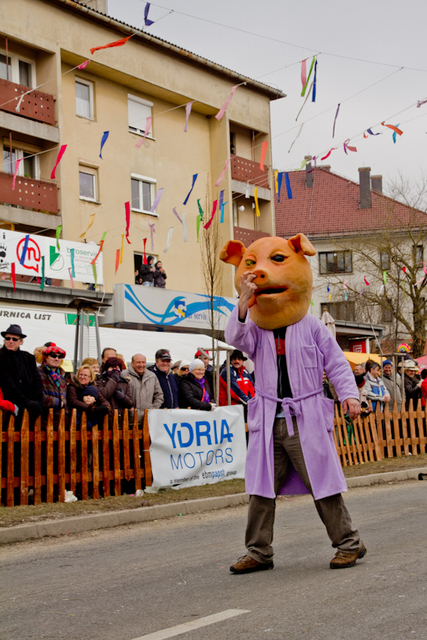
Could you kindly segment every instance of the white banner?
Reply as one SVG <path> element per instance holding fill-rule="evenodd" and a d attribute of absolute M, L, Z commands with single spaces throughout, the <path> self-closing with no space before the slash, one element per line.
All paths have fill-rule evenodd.
<path fill-rule="evenodd" d="M 184 487 L 215 483 L 219 481 L 237 478 L 244 478 L 246 451 L 245 427 L 242 406 L 237 405 L 228 407 L 220 407 L 211 412 L 184 409 L 168 410 L 148 410 L 148 421 L 151 443 L 150 451 L 153 476 L 153 487 L 175 486 Z"/>
<path fill-rule="evenodd" d="M 56 239 L 40 235 L 26 234 L 5 230 L 1 230 L 0 235 L 0 272 L 11 273 L 11 264 L 14 263 L 16 274 L 40 277 L 42 273 L 42 257 L 44 257 L 44 273 L 46 278 L 52 278 L 70 281 L 70 269 L 75 271 L 71 273 L 74 280 L 85 283 L 95 283 L 91 262 L 98 252 L 99 246 L 93 243 L 89 244 L 59 240 L 59 252 L 57 248 Z M 97 284 L 103 284 L 103 263 L 102 252 L 96 260 Z"/>

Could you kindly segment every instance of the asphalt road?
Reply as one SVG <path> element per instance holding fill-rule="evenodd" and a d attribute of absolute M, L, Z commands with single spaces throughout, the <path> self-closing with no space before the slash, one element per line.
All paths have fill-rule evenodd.
<path fill-rule="evenodd" d="M 98 532 L 16 544 L 0 548 L 0 640 L 29 640 L 49 638 L 69 640 L 135 640 L 148 636 L 149 640 L 172 637 L 170 627 L 198 622 L 206 626 L 191 630 L 187 625 L 178 629 L 182 634 L 174 637 L 196 640 L 249 640 L 263 638 L 282 640 L 398 640 L 427 638 L 427 482 L 410 481 L 399 484 L 352 489 L 345 500 L 368 550 L 367 556 L 352 569 L 330 571 L 329 562 L 333 555 L 328 538 L 308 495 L 280 501 L 276 514 L 275 567 L 273 571 L 237 576 L 229 574 L 229 564 L 242 554 L 246 507 L 242 507 Z"/>

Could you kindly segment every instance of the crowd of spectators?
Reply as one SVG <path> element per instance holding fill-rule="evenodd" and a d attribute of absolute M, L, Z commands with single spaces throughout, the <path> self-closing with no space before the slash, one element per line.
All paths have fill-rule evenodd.
<path fill-rule="evenodd" d="M 181 360 L 173 363 L 169 349 L 160 349 L 156 352 L 154 365 L 148 368 L 146 356 L 136 352 L 128 366 L 121 354 L 111 347 L 103 348 L 101 362 L 94 358 L 86 358 L 74 374 L 66 374 L 61 365 L 66 356 L 65 350 L 51 341 L 34 350 L 34 355 L 27 352 L 22 348 L 26 336 L 19 325 L 14 324 L 1 333 L 5 341 L 0 351 L 0 408 L 18 416 L 17 425 L 25 408 L 29 411 L 31 424 L 40 414 L 45 425 L 49 409 L 53 409 L 56 427 L 61 408 L 69 416 L 72 409 L 77 409 L 77 427 L 81 424 L 82 415 L 85 414 L 88 428 L 102 424 L 106 415 L 112 417 L 117 409 L 120 423 L 125 409 L 137 410 L 140 425 L 146 409 L 174 409 L 181 408 L 211 411 L 218 405 L 214 394 L 212 359 L 207 351 L 198 348 L 192 360 Z M 230 358 L 231 404 L 242 404 L 247 415 L 247 403 L 255 394 L 254 384 L 251 376 L 244 367 L 245 355 L 236 349 Z M 226 365 L 221 372 L 218 404 L 228 405 Z"/>
<path fill-rule="evenodd" d="M 161 261 L 154 262 L 154 257 L 150 255 L 147 258 L 147 263 L 142 263 L 139 269 L 135 270 L 135 284 L 142 285 L 146 287 L 150 287 L 165 288 L 167 276 Z"/>

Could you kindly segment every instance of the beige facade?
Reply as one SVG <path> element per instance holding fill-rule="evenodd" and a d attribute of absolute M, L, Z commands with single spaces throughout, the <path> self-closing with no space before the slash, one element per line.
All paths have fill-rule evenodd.
<path fill-rule="evenodd" d="M 0 4 L 0 55 L 12 57 L 18 74 L 0 82 L 0 141 L 4 157 L 3 175 L 11 171 L 8 156 L 11 134 L 14 153 L 26 154 L 43 153 L 27 163 L 32 178 L 53 188 L 57 196 L 57 209 L 25 205 L 24 210 L 14 204 L 12 194 L 0 185 L 0 219 L 17 230 L 53 234 L 58 224 L 63 224 L 62 238 L 78 242 L 95 213 L 94 223 L 85 236 L 88 241 L 99 242 L 103 233 L 107 231 L 104 249 L 104 278 L 107 291 L 111 291 L 114 283 L 134 283 L 135 256 L 143 253 L 143 240 L 147 237 L 147 251 L 163 262 L 168 277 L 167 288 L 192 292 L 203 292 L 203 284 L 200 267 L 200 247 L 195 236 L 199 198 L 207 220 L 222 188 L 226 203 L 224 221 L 220 226 L 222 240 L 255 236 L 260 232 L 275 234 L 272 188 L 270 120 L 270 100 L 284 97 L 281 92 L 242 76 L 69 0 L 6 0 Z M 20 84 L 28 68 L 20 60 L 31 65 L 31 88 L 41 85 L 40 92 L 54 97 L 54 123 L 38 121 L 3 105 L 14 84 Z M 115 275 L 115 257 L 125 231 L 125 201 L 131 201 L 130 244 L 124 243 L 123 262 Z M 125 46 L 90 53 L 90 48 L 106 44 L 135 33 Z M 233 86 L 241 82 L 221 122 L 214 117 L 230 93 Z M 53 182 L 48 179 L 61 144 L 68 145 Z M 183 242 L 182 226 L 173 213 L 174 206 L 180 216 L 185 211 L 190 241 Z M 226 269 L 222 295 L 233 295 L 232 274 Z M 148 208 L 160 188 L 164 188 L 163 195 L 155 213 L 149 215 Z M 146 116 L 152 114 L 152 130 L 139 148 L 135 145 L 142 141 Z M 258 168 L 263 141 L 268 141 L 265 173 Z M 194 101 L 188 127 L 184 134 L 185 103 Z M 231 153 L 232 159 L 219 188 L 214 185 Z M 196 172 L 198 177 L 187 207 L 182 205 Z M 258 186 L 259 218 L 253 209 L 254 186 Z M 151 248 L 149 224 L 155 223 L 154 252 Z M 174 228 L 169 252 L 164 251 L 170 226 Z M 109 135 L 100 159 L 100 143 L 105 130 Z M 83 71 L 74 67 L 88 59 L 92 61 Z"/>

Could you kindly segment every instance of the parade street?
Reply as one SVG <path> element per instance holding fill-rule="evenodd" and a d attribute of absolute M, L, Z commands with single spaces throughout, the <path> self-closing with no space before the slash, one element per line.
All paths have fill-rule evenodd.
<path fill-rule="evenodd" d="M 41 640 L 47 638 L 70 640 L 156 640 L 174 637 L 196 640 L 248 640 L 264 638 L 273 640 L 400 640 L 425 638 L 427 625 L 427 482 L 409 481 L 404 483 L 353 489 L 345 496 L 349 510 L 368 550 L 367 556 L 352 568 L 332 571 L 329 566 L 333 551 L 309 495 L 279 500 L 276 516 L 274 570 L 246 575 L 230 575 L 229 565 L 245 552 L 243 544 L 247 507 L 241 507 L 108 530 L 0 547 L 2 595 L 0 606 L 0 636 L 2 640 Z"/>

